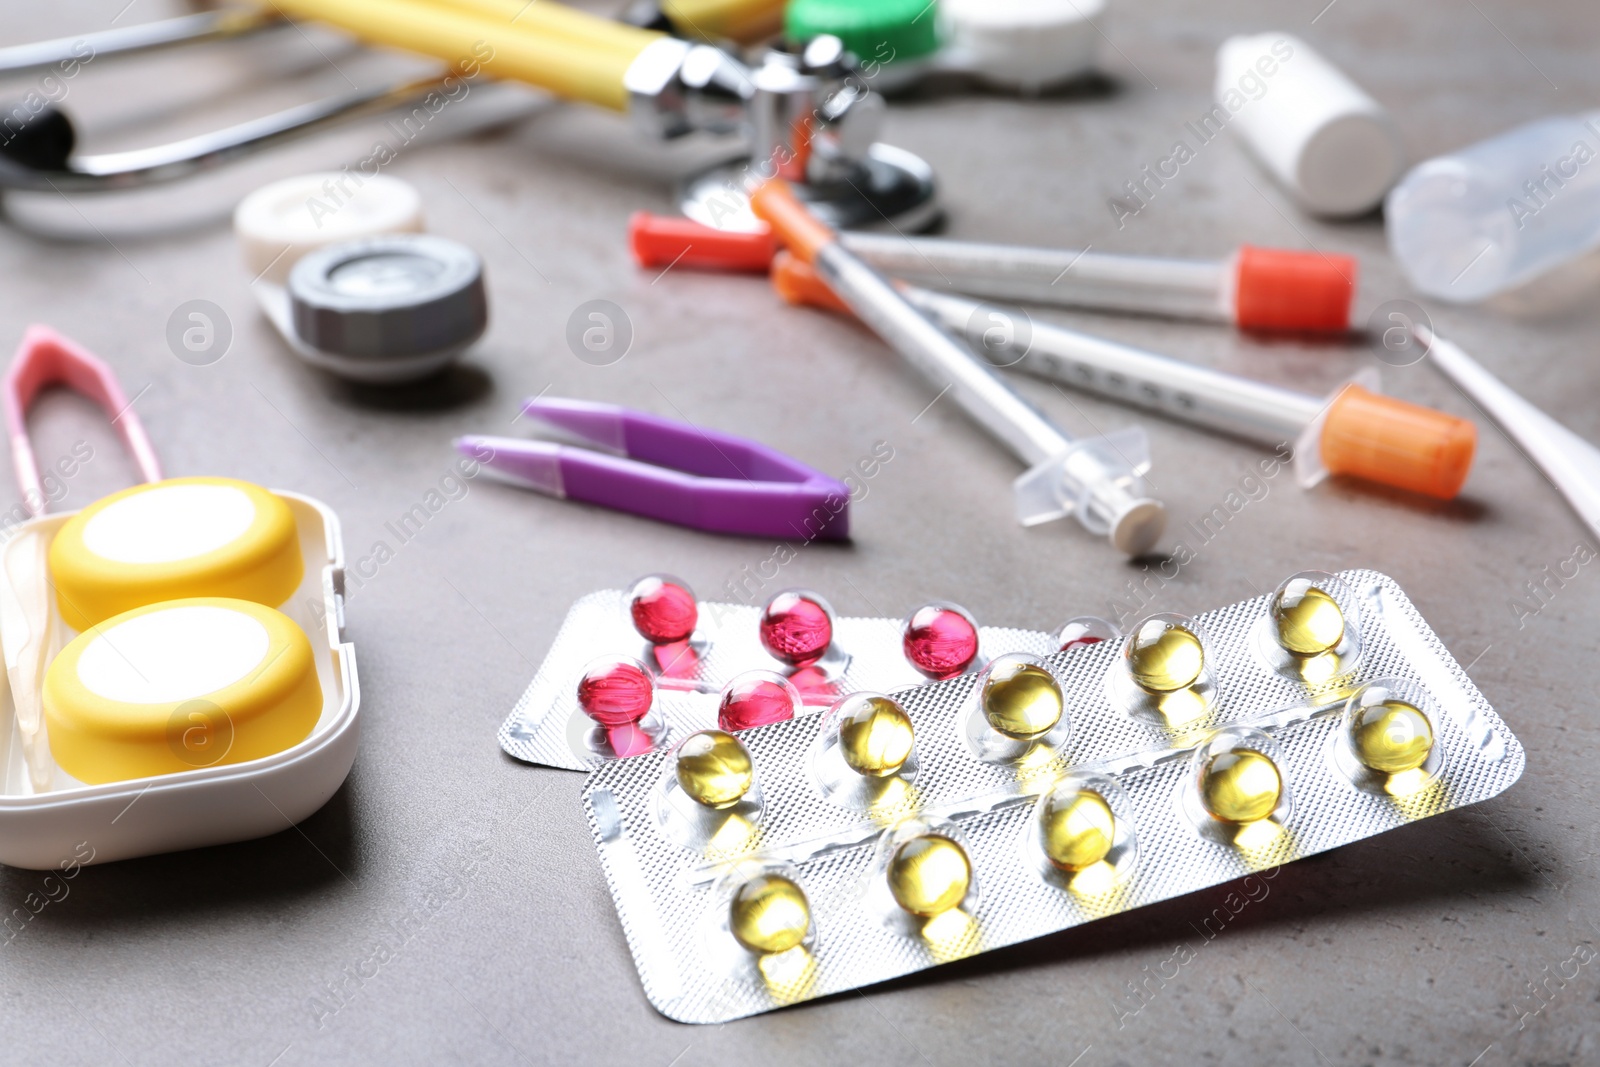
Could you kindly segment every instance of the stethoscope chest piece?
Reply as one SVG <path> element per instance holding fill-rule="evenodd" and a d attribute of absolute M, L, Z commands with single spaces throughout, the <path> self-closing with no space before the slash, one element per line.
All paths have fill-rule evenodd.
<path fill-rule="evenodd" d="M 927 162 L 911 152 L 881 142 L 872 144 L 849 180 L 798 183 L 797 192 L 817 216 L 836 228 L 915 233 L 926 231 L 939 221 L 942 212 L 933 171 Z M 742 188 L 752 169 L 749 159 L 740 159 L 701 173 L 684 184 L 679 193 L 679 208 L 688 219 L 724 230 L 754 230 L 763 227 L 749 208 L 748 196 Z"/>

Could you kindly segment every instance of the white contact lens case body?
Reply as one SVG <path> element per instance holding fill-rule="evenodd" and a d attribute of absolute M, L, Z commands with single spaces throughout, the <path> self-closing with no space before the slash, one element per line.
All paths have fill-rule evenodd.
<path fill-rule="evenodd" d="M 310 736 L 283 751 L 250 761 L 96 785 L 79 783 L 49 759 L 47 789 L 35 790 L 10 685 L 0 686 L 0 864 L 47 870 L 68 862 L 84 863 L 86 852 L 97 863 L 257 838 L 285 830 L 317 811 L 338 791 L 353 765 L 359 737 L 359 690 L 353 646 L 343 638 L 344 558 L 338 517 L 325 504 L 300 494 L 273 490 L 291 508 L 305 565 L 301 586 L 277 609 L 302 628 L 311 641 L 324 704 Z M 71 513 L 46 515 L 19 526 L 0 549 L 0 628 L 26 627 L 23 605 L 37 590 L 21 589 L 17 583 L 46 581 L 45 575 L 28 562 L 70 517 Z M 48 597 L 47 653 L 52 659 L 77 633 L 61 619 L 54 596 Z"/>

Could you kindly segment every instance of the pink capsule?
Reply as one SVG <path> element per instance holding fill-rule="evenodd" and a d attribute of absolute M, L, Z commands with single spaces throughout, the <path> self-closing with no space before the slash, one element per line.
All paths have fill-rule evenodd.
<path fill-rule="evenodd" d="M 675 643 L 653 645 L 650 651 L 655 664 L 659 669 L 659 676 L 663 684 L 674 683 L 693 684 L 699 673 L 700 665 L 700 654 L 691 641 L 680 641 Z M 681 688 L 681 685 L 668 685 L 672 688 Z"/>
<path fill-rule="evenodd" d="M 760 641 L 771 655 L 792 666 L 806 666 L 816 662 L 826 653 L 832 641 L 833 627 L 833 613 L 822 597 L 808 591 L 791 590 L 778 593 L 766 605 L 759 624 Z"/>
<path fill-rule="evenodd" d="M 595 660 L 588 665 L 577 686 L 577 698 L 580 709 L 595 722 L 608 727 L 627 726 L 644 718 L 653 705 L 654 686 L 648 673 L 640 663 L 626 657 L 611 656 Z"/>
<path fill-rule="evenodd" d="M 1102 618 L 1093 616 L 1080 616 L 1070 620 L 1057 631 L 1057 641 L 1060 651 L 1065 651 L 1097 644 L 1105 640 L 1121 637 L 1120 632 L 1114 624 Z"/>
<path fill-rule="evenodd" d="M 653 644 L 669 644 L 687 640 L 694 632 L 698 618 L 697 599 L 686 583 L 669 575 L 656 574 L 644 577 L 635 582 L 628 594 L 630 616 L 638 632 Z"/>
<path fill-rule="evenodd" d="M 607 742 L 615 756 L 621 758 L 644 754 L 654 750 L 656 741 L 652 734 L 635 723 L 628 725 L 604 728 Z"/>
<path fill-rule="evenodd" d="M 839 684 L 829 676 L 827 672 L 815 666 L 808 666 L 792 670 L 788 676 L 799 692 L 804 705 L 808 707 L 829 707 L 841 696 Z"/>
<path fill-rule="evenodd" d="M 737 731 L 792 719 L 803 706 L 800 692 L 789 679 L 770 671 L 749 671 L 735 677 L 723 688 L 718 713 L 719 728 L 728 731 Z"/>
<path fill-rule="evenodd" d="M 979 637 L 976 623 L 970 614 L 956 605 L 941 602 L 926 605 L 913 612 L 903 624 L 903 651 L 910 664 L 925 676 L 934 679 L 946 679 L 961 674 L 976 658 L 979 646 Z"/>

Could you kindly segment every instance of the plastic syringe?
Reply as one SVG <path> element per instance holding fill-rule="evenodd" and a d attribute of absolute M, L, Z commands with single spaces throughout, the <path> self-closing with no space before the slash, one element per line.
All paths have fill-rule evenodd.
<path fill-rule="evenodd" d="M 1374 392 L 1376 380 L 1359 378 L 1325 397 L 1296 392 L 1029 319 L 1025 313 L 900 283 L 898 290 L 917 311 L 980 348 L 984 332 L 998 327 L 1017 337 L 1027 331 L 1015 369 L 1078 389 L 1274 447 L 1292 442 L 1296 480 L 1308 489 L 1331 474 L 1345 475 L 1449 500 L 1458 493 L 1470 469 L 1475 450 L 1476 430 L 1473 422 Z M 786 252 L 773 261 L 773 285 L 788 302 L 849 310 L 818 273 Z"/>
<path fill-rule="evenodd" d="M 936 289 L 1003 300 L 1233 323 L 1241 329 L 1341 333 L 1348 329 L 1358 267 L 1353 257 L 1243 246 L 1228 258 L 1212 261 L 1148 257 L 958 241 L 948 239 L 849 232 L 838 237 L 848 250 L 885 274 Z M 640 265 L 664 270 L 668 267 L 767 272 L 778 245 L 772 232 L 723 232 L 690 220 L 638 212 L 630 220 L 630 247 Z"/>
<path fill-rule="evenodd" d="M 1146 495 L 1142 476 L 1149 469 L 1148 444 L 1140 427 L 1104 437 L 1075 441 L 997 377 L 977 356 L 912 307 L 892 283 L 841 245 L 834 231 L 812 215 L 784 182 L 774 180 L 761 185 L 752 195 L 752 207 L 796 255 L 810 262 L 850 309 L 935 386 L 946 390 L 971 417 L 1030 467 L 1014 484 L 1017 517 L 1025 526 L 1073 514 L 1091 532 L 1107 535 L 1115 548 L 1132 557 L 1152 550 L 1165 528 L 1166 506 Z"/>

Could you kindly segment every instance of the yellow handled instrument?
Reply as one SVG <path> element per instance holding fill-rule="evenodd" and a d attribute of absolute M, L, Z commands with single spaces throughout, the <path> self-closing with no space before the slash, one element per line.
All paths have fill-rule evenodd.
<path fill-rule="evenodd" d="M 393 47 L 432 56 L 469 72 L 480 68 L 491 76 L 534 84 L 566 98 L 582 100 L 620 111 L 627 109 L 626 72 L 644 49 L 665 36 L 536 0 L 513 22 L 508 5 L 488 0 L 451 0 L 437 3 L 424 0 L 274 0 L 274 5 L 289 16 L 319 21 L 343 30 L 368 43 Z"/>

